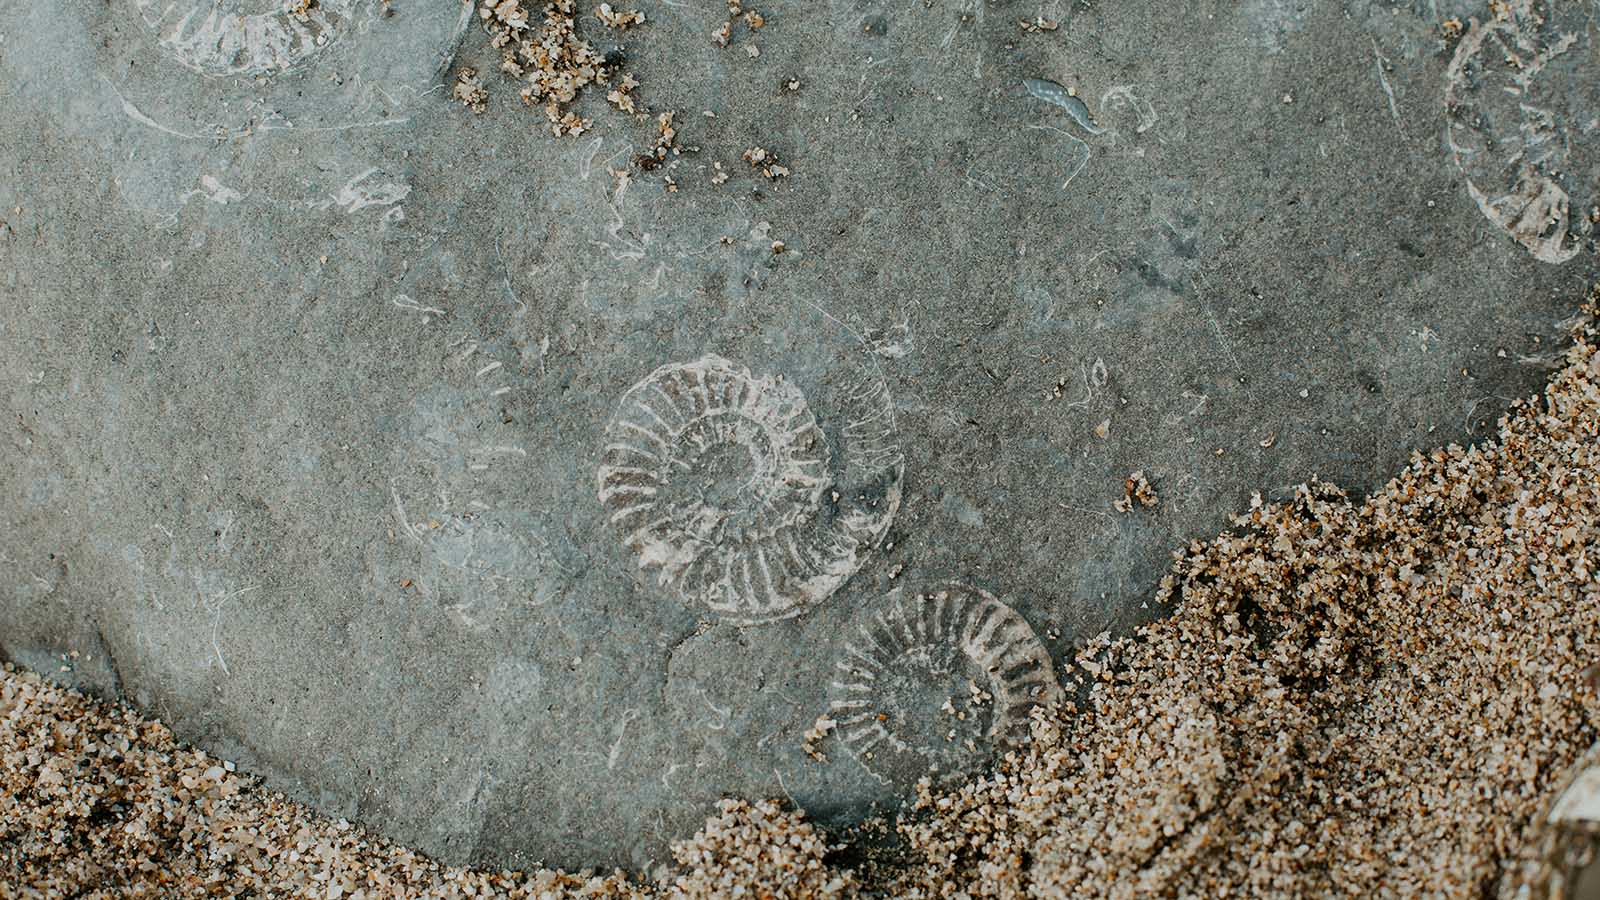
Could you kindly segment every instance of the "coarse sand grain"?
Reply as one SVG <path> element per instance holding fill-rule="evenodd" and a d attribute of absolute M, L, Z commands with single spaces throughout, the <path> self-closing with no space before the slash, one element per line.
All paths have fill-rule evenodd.
<path fill-rule="evenodd" d="M 1362 502 L 1325 483 L 1302 484 L 1284 503 L 1253 502 L 1228 534 L 1183 549 L 1157 594 L 1177 611 L 1121 640 L 1102 635 L 1061 668 L 1076 701 L 1035 715 L 1031 739 L 984 774 L 947 790 L 923 783 L 911 808 L 877 833 L 825 834 L 775 801 L 725 800 L 697 834 L 671 848 L 675 869 L 652 880 L 626 873 L 496 872 L 447 867 L 344 821 L 324 819 L 204 753 L 180 746 L 163 725 L 7 666 L 0 681 L 0 897 L 517 897 L 1126 896 L 1277 897 L 1338 896 L 1564 897 L 1595 839 L 1550 809 L 1578 772 L 1595 765 L 1600 706 L 1600 364 L 1593 294 L 1572 324 L 1573 343 L 1543 396 L 1514 405 L 1493 442 L 1416 454 L 1407 469 Z"/>

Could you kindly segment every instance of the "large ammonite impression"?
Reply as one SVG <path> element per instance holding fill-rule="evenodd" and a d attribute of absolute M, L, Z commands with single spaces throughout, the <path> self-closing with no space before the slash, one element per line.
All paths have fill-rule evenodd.
<path fill-rule="evenodd" d="M 1511 0 L 1492 6 L 1487 21 L 1472 20 L 1446 73 L 1447 140 L 1453 159 L 1467 178 L 1468 191 L 1485 216 L 1542 262 L 1560 263 L 1572 258 L 1594 229 L 1591 218 L 1600 194 L 1600 154 L 1595 153 L 1600 117 L 1596 112 L 1600 97 L 1595 76 L 1600 49 L 1593 37 L 1596 3 Z"/>
<path fill-rule="evenodd" d="M 839 738 L 865 769 L 886 783 L 909 784 L 935 770 L 948 774 L 969 771 L 982 764 L 997 746 L 1027 738 L 1031 708 L 1060 702 L 1063 696 L 1049 654 L 1025 620 L 1003 602 L 977 588 L 952 585 L 911 599 L 895 596 L 886 610 L 866 613 L 857 633 L 848 639 L 835 665 L 829 716 L 835 720 Z"/>
<path fill-rule="evenodd" d="M 703 606 L 739 625 L 792 617 L 827 597 L 860 568 L 866 551 L 881 541 L 899 504 L 902 457 L 895 439 L 893 408 L 881 379 L 854 371 L 835 390 L 836 433 L 818 422 L 801 390 L 780 376 L 759 375 L 718 356 L 708 355 L 692 362 L 662 366 L 626 393 L 610 423 L 597 476 L 600 502 L 641 568 L 685 603 Z"/>
<path fill-rule="evenodd" d="M 353 12 L 361 0 L 256 0 L 255 5 L 239 0 L 134 0 L 146 25 L 154 32 L 161 47 L 181 64 L 201 74 L 214 76 L 259 75 L 289 70 L 320 52 L 348 29 Z"/>

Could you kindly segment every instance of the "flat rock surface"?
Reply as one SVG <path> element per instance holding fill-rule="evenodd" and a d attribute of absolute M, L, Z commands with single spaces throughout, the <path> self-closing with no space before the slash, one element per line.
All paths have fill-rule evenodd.
<path fill-rule="evenodd" d="M 326 1 L 296 27 L 274 1 L 122 0 L 72 6 L 0 0 L 0 563 L 0 654 L 68 682 L 126 698 L 287 793 L 456 862 L 650 865 L 726 794 L 787 796 L 828 823 L 894 810 L 918 774 L 978 767 L 1034 702 L 1071 692 L 1063 662 L 1088 639 L 1162 614 L 1147 601 L 1173 550 L 1224 527 L 1229 514 L 1314 475 L 1360 491 L 1380 485 L 1414 447 L 1475 440 L 1513 398 L 1536 391 L 1562 345 L 1559 321 L 1594 276 L 1596 5 L 1511 3 L 1507 20 L 1469 3 L 1245 3 L 775 2 L 717 46 L 724 4 L 639 0 L 647 23 L 613 33 L 580 4 L 579 32 L 639 80 L 640 107 L 674 111 L 684 153 L 646 172 L 632 161 L 657 135 L 589 89 L 575 105 L 593 127 L 558 139 L 502 75 L 470 9 L 450 0 Z M 455 65 L 478 66 L 491 102 L 476 116 L 449 97 Z M 204 31 L 213 11 L 245 14 L 249 43 Z M 758 147 L 789 171 L 771 179 L 740 157 Z M 1125 500 L 1136 470 L 1159 501 Z"/>

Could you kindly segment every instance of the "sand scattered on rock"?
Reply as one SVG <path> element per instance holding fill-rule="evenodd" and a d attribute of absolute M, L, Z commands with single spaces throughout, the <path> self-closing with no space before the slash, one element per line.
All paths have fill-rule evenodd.
<path fill-rule="evenodd" d="M 549 0 L 530 9 L 517 0 L 479 0 L 477 11 L 491 48 L 500 54 L 499 70 L 523 83 L 520 95 L 525 104 L 543 108 L 553 135 L 582 135 L 593 123 L 570 109 L 584 88 L 596 83 L 606 89 L 608 101 L 626 113 L 639 113 L 632 94 L 639 83 L 628 74 L 619 74 L 617 66 L 577 33 L 578 12 L 574 0 Z M 487 108 L 488 93 L 473 68 L 460 68 L 454 93 L 459 101 L 480 114 Z M 643 22 L 645 17 L 635 11 L 619 12 L 602 3 L 596 15 L 607 27 L 618 31 Z"/>
<path fill-rule="evenodd" d="M 1178 610 L 1128 639 L 1091 641 L 1063 674 L 1079 686 L 1077 706 L 1036 715 L 1030 745 L 1008 754 L 995 770 L 948 791 L 925 786 L 897 828 L 902 847 L 857 847 L 855 872 L 837 867 L 843 855 L 799 813 L 772 802 L 725 801 L 698 834 L 672 848 L 677 870 L 652 883 L 617 873 L 501 873 L 454 869 L 288 802 L 207 755 L 177 746 L 164 726 L 7 667 L 0 691 L 0 896 L 123 896 L 508 897 L 733 896 L 846 896 L 877 890 L 904 897 L 1099 896 L 1555 896 L 1592 842 L 1551 823 L 1546 811 L 1578 766 L 1594 763 L 1600 705 L 1600 367 L 1594 298 L 1589 299 L 1565 363 L 1542 398 L 1517 404 L 1491 444 L 1423 453 L 1372 498 L 1355 503 L 1330 484 L 1302 485 L 1286 503 L 1253 502 L 1231 533 L 1184 549 L 1159 593 Z"/>

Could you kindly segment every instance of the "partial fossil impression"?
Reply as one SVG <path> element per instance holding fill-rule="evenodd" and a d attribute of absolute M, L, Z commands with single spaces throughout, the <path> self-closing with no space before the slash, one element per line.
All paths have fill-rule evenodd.
<path fill-rule="evenodd" d="M 258 75 L 289 70 L 321 52 L 347 29 L 360 0 L 274 0 L 265 4 L 258 0 L 253 10 L 248 2 L 204 0 L 135 0 L 145 24 L 155 33 L 162 48 L 185 67 L 209 76 Z"/>
<path fill-rule="evenodd" d="M 848 638 L 836 663 L 829 715 L 836 720 L 839 737 L 864 768 L 885 782 L 907 784 L 931 772 L 960 773 L 982 763 L 996 746 L 1027 738 L 1031 708 L 1059 702 L 1063 697 L 1049 654 L 1026 621 L 1007 605 L 985 591 L 958 584 L 913 597 L 893 596 L 883 609 L 866 611 L 857 633 Z"/>
<path fill-rule="evenodd" d="M 1446 80 L 1447 138 L 1452 157 L 1467 178 L 1468 191 L 1487 218 L 1541 261 L 1557 264 L 1572 259 L 1591 236 L 1600 210 L 1600 157 L 1593 153 L 1595 132 L 1600 126 L 1593 70 L 1600 47 L 1593 39 L 1592 4 L 1512 0 L 1492 6 L 1491 14 L 1484 23 L 1473 19 L 1456 49 Z"/>

